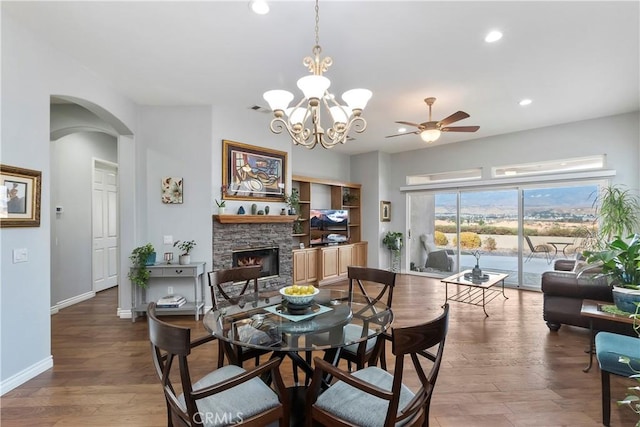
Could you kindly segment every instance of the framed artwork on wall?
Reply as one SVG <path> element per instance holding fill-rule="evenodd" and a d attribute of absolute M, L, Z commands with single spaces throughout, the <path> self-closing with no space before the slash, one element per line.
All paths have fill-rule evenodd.
<path fill-rule="evenodd" d="M 41 172 L 39 171 L 0 164 L 0 227 L 40 227 L 41 182 Z"/>
<path fill-rule="evenodd" d="M 161 189 L 162 193 L 162 202 L 165 204 L 183 204 L 183 177 L 164 177 L 162 180 L 162 185 Z"/>
<path fill-rule="evenodd" d="M 390 222 L 391 220 L 391 202 L 389 201 L 381 201 L 380 204 L 380 221 L 383 222 Z"/>
<path fill-rule="evenodd" d="M 280 151 L 231 141 L 223 139 L 223 163 L 222 167 L 223 173 L 222 179 L 223 199 L 248 200 L 282 200 L 286 193 L 286 175 L 287 153 Z"/>

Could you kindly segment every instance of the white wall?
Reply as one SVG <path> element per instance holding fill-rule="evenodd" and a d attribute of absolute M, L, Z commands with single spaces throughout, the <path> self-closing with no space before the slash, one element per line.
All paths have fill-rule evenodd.
<path fill-rule="evenodd" d="M 213 192 L 210 176 L 212 146 L 211 135 L 211 107 L 147 107 L 140 107 L 137 138 L 138 157 L 145 162 L 146 175 L 143 180 L 144 188 L 138 199 L 146 208 L 146 214 L 140 218 L 146 238 L 138 244 L 152 243 L 157 253 L 157 261 L 162 263 L 164 252 L 173 252 L 176 264 L 180 253 L 177 248 L 163 243 L 163 236 L 170 235 L 175 240 L 195 240 L 197 245 L 191 252 L 191 261 L 205 261 L 210 270 L 212 253 L 211 246 L 212 233 L 211 218 L 212 213 L 211 196 Z M 164 204 L 161 200 L 161 182 L 164 177 L 181 177 L 183 181 L 183 204 Z M 157 284 L 152 286 L 147 294 L 148 300 L 167 294 L 167 288 Z M 192 282 L 186 280 L 184 285 L 179 285 L 174 291 L 188 297 L 192 295 Z M 206 288 L 205 296 L 209 293 Z"/>
<path fill-rule="evenodd" d="M 9 13 L 3 10 L 1 26 L 1 118 L 2 122 L 0 156 L 2 163 L 42 171 L 41 227 L 0 229 L 0 252 L 1 256 L 0 287 L 0 394 L 5 392 L 52 366 L 51 354 L 50 281 L 50 226 L 51 222 L 49 108 L 51 94 L 67 94 L 94 102 L 117 116 L 133 130 L 134 124 L 134 104 L 114 91 L 110 85 L 71 59 L 63 57 L 55 50 L 14 23 Z M 28 262 L 13 265 L 11 255 L 15 248 L 28 248 Z"/>
<path fill-rule="evenodd" d="M 78 132 L 51 142 L 51 202 L 52 212 L 56 205 L 65 208 L 62 214 L 51 213 L 51 246 L 52 254 L 51 277 L 51 305 L 54 306 L 63 301 L 92 291 L 92 175 L 94 158 L 117 163 L 117 140 L 112 136 L 96 132 Z"/>

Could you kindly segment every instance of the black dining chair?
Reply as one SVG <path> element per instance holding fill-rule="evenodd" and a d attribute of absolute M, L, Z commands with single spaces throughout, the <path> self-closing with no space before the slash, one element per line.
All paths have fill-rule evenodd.
<path fill-rule="evenodd" d="M 376 314 L 374 305 L 379 302 L 383 302 L 387 307 L 391 308 L 396 277 L 396 273 L 386 270 L 364 267 L 348 266 L 349 292 L 349 298 L 352 302 L 354 297 L 365 300 L 369 305 L 360 312 L 353 312 L 354 316 L 360 317 L 365 325 L 370 325 L 375 328 L 376 323 L 379 313 Z M 355 363 L 357 369 L 361 369 L 367 364 L 374 365 L 379 361 L 386 370 L 384 339 L 376 337 L 361 342 L 357 344 L 351 344 L 340 349 L 339 358 L 347 361 L 349 370 L 353 369 L 351 364 Z M 344 327 L 345 341 L 356 341 L 364 336 L 374 335 L 376 331 L 370 330 L 365 331 L 362 326 L 350 324 Z M 306 352 L 306 362 L 311 363 L 311 352 Z"/>
<path fill-rule="evenodd" d="M 394 372 L 390 373 L 376 366 L 370 366 L 352 373 L 343 370 L 318 358 L 314 358 L 315 367 L 312 381 L 307 394 L 306 403 L 307 426 L 312 426 L 316 422 L 326 425 L 359 426 L 375 427 L 380 426 L 389 427 L 398 425 L 409 426 L 428 426 L 430 404 L 442 360 L 448 325 L 449 304 L 445 304 L 443 313 L 434 320 L 414 326 L 394 328 L 389 336 L 395 360 Z M 421 380 L 418 389 L 413 391 L 403 383 L 403 374 L 414 374 Z M 325 376 L 330 376 L 336 380 L 328 389 L 320 393 Z"/>
<path fill-rule="evenodd" d="M 243 305 L 251 301 L 246 301 L 258 297 L 258 280 L 262 268 L 259 264 L 250 266 L 238 267 L 226 269 L 221 269 L 209 272 L 208 277 L 212 303 L 214 311 L 223 305 Z M 218 367 L 223 366 L 225 351 L 230 363 L 242 366 L 244 361 L 254 359 L 256 365 L 259 365 L 259 356 L 269 353 L 268 351 L 249 348 L 245 348 L 227 343 L 221 342 L 219 346 L 218 363 Z"/>
<path fill-rule="evenodd" d="M 392 308 L 393 294 L 397 273 L 386 270 L 364 267 L 349 266 L 348 271 L 350 300 L 353 300 L 354 294 L 360 294 L 372 306 L 379 301 L 383 301 L 388 308 Z M 340 358 L 348 362 L 349 370 L 351 370 L 351 364 L 355 363 L 357 370 L 362 369 L 367 363 L 374 366 L 379 358 L 384 370 L 386 368 L 384 339 L 376 337 L 359 343 L 347 346 L 341 349 Z M 361 327 L 354 325 L 348 325 L 345 329 L 345 335 L 349 338 L 355 339 L 363 335 L 364 331 Z M 353 315 L 363 317 L 366 324 L 370 324 L 375 328 L 376 313 L 368 309 L 362 312 L 357 312 Z M 371 335 L 374 331 L 367 331 L 367 335 Z"/>
<path fill-rule="evenodd" d="M 192 426 L 233 425 L 264 426 L 277 421 L 281 427 L 289 426 L 289 399 L 279 370 L 280 358 L 272 359 L 250 370 L 233 365 L 229 365 L 213 370 L 195 382 L 191 378 L 188 359 L 193 349 L 216 339 L 211 335 L 191 342 L 190 329 L 164 322 L 158 319 L 156 313 L 156 304 L 153 302 L 148 305 L 147 314 L 152 356 L 156 372 L 163 389 L 167 408 L 168 426 Z M 275 390 L 264 383 L 260 377 L 270 373 Z M 177 378 L 171 371 L 175 364 L 180 374 Z"/>

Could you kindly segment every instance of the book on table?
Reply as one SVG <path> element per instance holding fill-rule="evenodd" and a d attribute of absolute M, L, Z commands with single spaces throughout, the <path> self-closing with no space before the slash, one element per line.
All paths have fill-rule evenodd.
<path fill-rule="evenodd" d="M 176 308 L 180 307 L 186 303 L 185 297 L 180 295 L 169 295 L 162 297 L 155 303 L 158 308 Z"/>

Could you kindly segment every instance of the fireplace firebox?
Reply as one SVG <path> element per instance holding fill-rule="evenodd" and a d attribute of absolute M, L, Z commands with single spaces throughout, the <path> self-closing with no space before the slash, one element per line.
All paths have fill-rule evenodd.
<path fill-rule="evenodd" d="M 240 267 L 254 265 L 258 265 L 262 266 L 261 277 L 279 276 L 279 247 L 264 247 L 262 248 L 256 248 L 236 249 L 232 251 L 232 267 Z"/>

